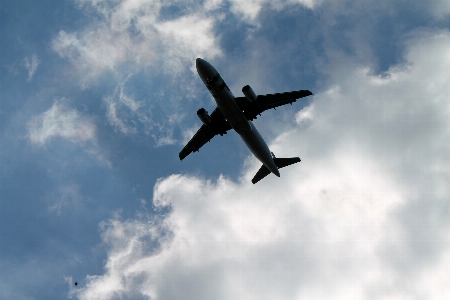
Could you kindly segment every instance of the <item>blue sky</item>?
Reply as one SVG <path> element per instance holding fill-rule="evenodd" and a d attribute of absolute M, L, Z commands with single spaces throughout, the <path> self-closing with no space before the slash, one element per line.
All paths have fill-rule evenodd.
<path fill-rule="evenodd" d="M 450 5 L 448 1 L 246 0 L 167 1 L 159 0 L 98 0 L 0 1 L 0 138 L 0 299 L 444 299 L 450 297 L 450 72 Z M 292 105 L 266 112 L 254 122 L 274 153 L 281 157 L 301 156 L 302 163 L 281 170 L 281 178 L 269 176 L 255 186 L 249 182 L 260 166 L 235 132 L 215 139 L 180 163 L 178 153 L 201 124 L 195 113 L 200 106 L 211 112 L 216 105 L 195 71 L 195 57 L 207 59 L 221 74 L 236 97 L 241 95 L 241 88 L 249 83 L 257 94 L 307 89 L 315 94 Z"/>

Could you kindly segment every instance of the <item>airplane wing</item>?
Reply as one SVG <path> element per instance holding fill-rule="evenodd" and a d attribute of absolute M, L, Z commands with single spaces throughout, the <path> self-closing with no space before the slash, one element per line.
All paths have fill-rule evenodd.
<path fill-rule="evenodd" d="M 260 114 L 264 111 L 273 108 L 287 104 L 291 104 L 300 98 L 308 96 L 313 94 L 308 90 L 299 90 L 290 92 L 262 95 L 258 95 L 255 102 L 250 102 L 247 98 L 243 97 L 236 97 L 236 101 L 238 105 L 244 113 L 248 120 L 252 120 L 256 118 L 258 114 Z"/>
<path fill-rule="evenodd" d="M 228 133 L 226 132 L 232 128 L 230 125 L 225 119 L 222 113 L 218 107 L 210 114 L 211 123 L 207 125 L 203 124 L 201 127 L 182 150 L 179 154 L 180 161 L 182 160 L 192 152 L 198 151 L 205 143 L 210 141 L 214 136 L 218 134 L 222 135 Z"/>

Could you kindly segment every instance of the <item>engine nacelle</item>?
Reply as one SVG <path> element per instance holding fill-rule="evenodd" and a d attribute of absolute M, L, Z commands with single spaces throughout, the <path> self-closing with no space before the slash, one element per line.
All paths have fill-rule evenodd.
<path fill-rule="evenodd" d="M 199 118 L 205 125 L 209 125 L 211 123 L 211 119 L 207 111 L 203 108 L 202 108 L 197 111 L 197 115 Z"/>
<path fill-rule="evenodd" d="M 256 100 L 256 95 L 252 89 L 249 85 L 247 85 L 242 88 L 242 91 L 245 97 L 251 102 L 257 101 Z"/>

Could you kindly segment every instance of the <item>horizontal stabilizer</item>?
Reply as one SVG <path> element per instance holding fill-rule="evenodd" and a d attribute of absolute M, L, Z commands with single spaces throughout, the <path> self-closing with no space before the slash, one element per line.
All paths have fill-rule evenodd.
<path fill-rule="evenodd" d="M 274 161 L 276 165 L 279 169 L 287 166 L 301 161 L 299 157 L 295 157 L 291 158 L 274 158 Z M 263 164 L 256 174 L 252 180 L 253 185 L 271 173 L 271 171 Z"/>
<path fill-rule="evenodd" d="M 299 157 L 295 157 L 291 158 L 274 158 L 274 161 L 276 165 L 279 169 L 287 166 L 293 164 L 297 163 L 301 161 Z"/>

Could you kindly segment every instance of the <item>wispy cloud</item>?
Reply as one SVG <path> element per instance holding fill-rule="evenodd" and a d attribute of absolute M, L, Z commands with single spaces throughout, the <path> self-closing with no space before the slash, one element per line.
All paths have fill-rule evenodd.
<path fill-rule="evenodd" d="M 52 47 L 58 54 L 71 60 L 73 64 L 82 74 L 82 79 L 89 75 L 89 78 L 95 77 L 105 71 L 119 71 L 121 67 L 134 70 L 152 66 L 164 67 L 170 74 L 178 74 L 188 66 L 192 66 L 194 59 L 198 56 L 210 58 L 221 54 L 217 35 L 214 31 L 214 18 L 209 16 L 201 5 L 194 2 L 189 2 L 150 0 L 135 1 L 131 0 L 125 0 L 107 4 L 103 1 L 79 1 L 83 6 L 87 6 L 94 10 L 102 16 L 101 21 L 89 24 L 82 31 L 70 33 L 61 31 L 52 43 Z M 169 20 L 161 11 L 173 5 L 179 6 L 182 12 L 179 16 L 171 16 Z"/>
<path fill-rule="evenodd" d="M 37 145 L 42 146 L 53 139 L 58 137 L 70 140 L 75 143 L 80 143 L 82 144 L 96 139 L 96 127 L 93 121 L 88 117 L 84 116 L 74 109 L 69 107 L 64 99 L 57 101 L 55 101 L 51 108 L 43 113 L 33 118 L 28 124 L 29 134 L 29 138 L 32 143 Z"/>
<path fill-rule="evenodd" d="M 31 143 L 40 147 L 44 146 L 54 140 L 60 138 L 68 140 L 83 147 L 87 152 L 94 156 L 106 165 L 110 166 L 110 162 L 106 158 L 101 152 L 97 143 L 96 130 L 96 126 L 92 118 L 84 115 L 73 108 L 69 107 L 66 99 L 61 99 L 53 103 L 51 108 L 39 115 L 33 117 L 28 124 L 28 137 Z"/>
<path fill-rule="evenodd" d="M 136 114 L 138 110 L 141 106 L 141 103 L 136 101 L 129 96 L 124 93 L 124 89 L 123 84 L 117 87 L 113 96 L 103 98 L 106 105 L 106 112 L 108 123 L 117 130 L 122 133 L 127 134 L 134 134 L 138 131 L 134 124 L 131 123 L 129 119 L 132 115 Z"/>
<path fill-rule="evenodd" d="M 120 83 L 116 88 L 112 96 L 105 97 L 103 100 L 106 106 L 106 114 L 108 122 L 114 129 L 126 135 L 132 135 L 141 134 L 151 136 L 154 140 L 157 147 L 176 143 L 173 137 L 173 131 L 177 121 L 176 114 L 169 117 L 164 116 L 164 112 L 160 110 L 156 113 L 153 111 L 157 110 L 151 101 L 136 101 L 132 96 L 128 95 L 125 91 L 124 83 Z"/>
<path fill-rule="evenodd" d="M 301 155 L 304 160 L 300 164 L 281 170 L 281 178 L 270 176 L 254 187 L 249 181 L 261 164 L 255 159 L 243 172 L 242 181 L 234 182 L 221 177 L 213 182 L 191 176 L 173 175 L 158 181 L 154 189 L 154 205 L 161 208 L 170 207 L 170 211 L 161 222 L 152 224 L 144 220 L 121 220 L 117 216 L 102 226 L 102 239 L 109 247 L 104 275 L 86 277 L 87 285 L 73 293 L 81 299 L 103 299 L 141 295 L 155 299 L 178 299 L 182 296 L 191 299 L 293 299 L 297 298 L 320 299 L 347 298 L 349 294 L 359 299 L 373 299 L 402 297 L 436 299 L 445 298 L 449 291 L 450 244 L 448 211 L 449 205 L 450 154 L 449 67 L 450 32 L 424 33 L 412 38 L 407 45 L 405 64 L 392 67 L 384 76 L 375 75 L 365 67 L 332 70 L 330 88 L 315 95 L 313 106 L 300 112 L 297 117 L 299 125 L 275 140 L 269 147 L 279 156 Z"/>
<path fill-rule="evenodd" d="M 273 1 L 269 0 L 231 0 L 231 11 L 241 18 L 245 22 L 253 23 L 257 23 L 261 20 L 258 20 L 261 10 L 265 7 L 279 11 L 287 7 L 291 7 L 295 5 L 301 5 L 310 9 L 313 9 L 316 5 L 321 3 L 321 0 L 277 0 Z"/>
<path fill-rule="evenodd" d="M 121 68 L 128 70 L 144 68 L 155 66 L 173 75 L 179 74 L 188 67 L 193 67 L 193 62 L 196 57 L 201 57 L 209 59 L 222 55 L 220 41 L 221 33 L 217 31 L 216 26 L 224 19 L 228 9 L 245 23 L 255 23 L 262 8 L 266 7 L 276 10 L 281 10 L 287 7 L 300 5 L 312 9 L 322 1 L 312 0 L 295 0 L 283 1 L 251 0 L 239 1 L 231 0 L 229 4 L 222 0 L 195 1 L 159 0 L 122 0 L 111 2 L 100 0 L 78 0 L 79 6 L 99 14 L 99 20 L 86 25 L 86 27 L 76 32 L 61 31 L 52 41 L 52 47 L 60 56 L 68 58 L 81 74 L 82 81 L 86 84 L 88 80 L 96 77 L 106 71 L 121 72 Z M 167 11 L 175 10 L 180 13 L 168 15 Z"/>
<path fill-rule="evenodd" d="M 33 76 L 35 73 L 40 63 L 40 61 L 34 53 L 30 58 L 26 57 L 25 58 L 24 60 L 25 66 L 28 72 L 28 81 L 31 81 Z"/>
<path fill-rule="evenodd" d="M 189 141 L 194 135 L 197 132 L 201 125 L 197 124 L 196 125 L 190 128 L 184 129 L 182 133 L 183 138 L 182 139 L 179 144 L 186 145 Z"/>
<path fill-rule="evenodd" d="M 193 69 L 195 57 L 202 57 L 209 59 L 222 55 L 223 50 L 220 44 L 221 33 L 216 29 L 227 13 L 232 13 L 243 23 L 259 24 L 262 9 L 281 11 L 286 8 L 305 7 L 313 10 L 326 7 L 324 12 L 329 17 L 323 30 L 329 30 L 336 23 L 339 16 L 346 15 L 349 11 L 358 12 L 371 11 L 375 4 L 383 11 L 397 11 L 398 4 L 388 1 L 377 1 L 367 1 L 356 4 L 343 0 L 278 0 L 274 1 L 264 0 L 231 0 L 187 1 L 183 2 L 175 0 L 164 1 L 160 0 L 121 0 L 110 2 L 102 0 L 78 0 L 79 5 L 91 13 L 99 15 L 95 22 L 88 23 L 84 28 L 74 32 L 61 31 L 52 41 L 52 48 L 61 56 L 71 61 L 83 84 L 87 84 L 106 71 L 120 73 L 155 67 L 169 74 L 176 75 L 180 74 L 189 67 Z M 416 4 L 411 8 L 424 10 L 436 18 L 441 19 L 450 13 L 448 1 L 443 0 L 434 2 L 429 5 Z M 361 32 L 355 30 L 345 38 L 353 38 L 351 42 L 361 56 L 372 56 L 371 51 L 367 44 L 352 36 L 364 35 L 365 30 L 373 24 L 368 17 L 368 22 Z M 176 14 L 167 14 L 174 9 Z"/>
<path fill-rule="evenodd" d="M 69 208 L 71 209 L 77 206 L 82 200 L 82 196 L 79 190 L 79 186 L 72 184 L 68 184 L 59 188 L 58 191 L 49 194 L 45 196 L 45 200 L 48 204 L 48 211 L 54 212 L 58 215 L 61 215 L 62 211 Z"/>
<path fill-rule="evenodd" d="M 178 75 L 189 73 L 195 70 L 195 57 L 213 58 L 222 55 L 219 36 L 215 27 L 218 20 L 220 7 L 211 2 L 207 7 L 196 1 L 188 2 L 151 0 L 122 0 L 111 3 L 103 1 L 85 1 L 78 2 L 82 8 L 98 16 L 98 21 L 89 23 L 77 32 L 61 31 L 52 41 L 53 50 L 71 62 L 76 75 L 83 87 L 98 83 L 96 79 L 107 73 L 112 75 L 116 87 L 114 91 L 106 92 L 103 101 L 106 108 L 106 117 L 110 125 L 117 131 L 127 135 L 144 134 L 153 138 L 156 146 L 161 146 L 175 143 L 174 130 L 179 120 L 175 117 L 181 114 L 179 106 L 171 102 L 175 98 L 188 97 L 192 90 L 191 80 Z M 166 93 L 163 106 L 160 97 L 155 97 L 156 89 L 147 97 L 130 93 L 128 88 L 125 93 L 125 82 L 129 82 L 134 89 L 135 74 L 147 76 L 149 72 L 172 79 L 176 76 L 179 86 Z M 180 9 L 178 14 L 167 14 L 173 8 Z M 176 96 L 173 91 L 180 90 Z"/>

